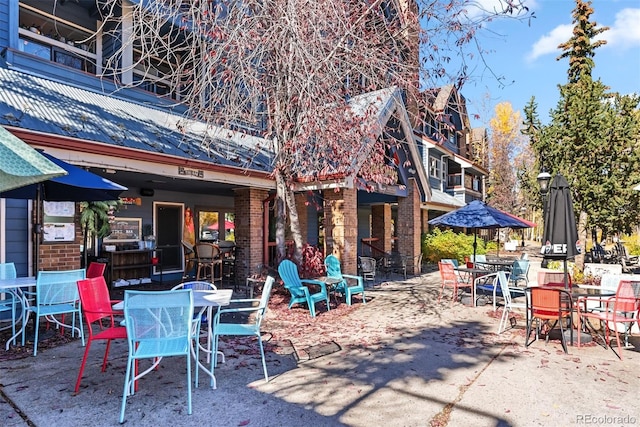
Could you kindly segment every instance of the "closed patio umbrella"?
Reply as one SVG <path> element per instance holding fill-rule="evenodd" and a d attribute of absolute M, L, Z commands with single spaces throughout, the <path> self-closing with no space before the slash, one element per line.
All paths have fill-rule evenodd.
<path fill-rule="evenodd" d="M 569 184 L 564 176 L 559 174 L 554 177 L 549 188 L 547 212 L 545 214 L 545 223 L 543 237 L 543 245 L 541 251 L 545 259 L 558 260 L 563 260 L 564 266 L 564 272 L 565 288 L 568 288 L 568 281 L 567 260 L 575 258 L 580 252 L 575 216 Z"/>
<path fill-rule="evenodd" d="M 0 127 L 0 192 L 10 190 L 43 181 L 66 174 L 65 170 L 57 165 L 1 126 Z"/>

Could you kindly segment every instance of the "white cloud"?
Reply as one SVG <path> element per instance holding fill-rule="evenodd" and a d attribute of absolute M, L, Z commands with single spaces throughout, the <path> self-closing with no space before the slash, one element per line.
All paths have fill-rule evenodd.
<path fill-rule="evenodd" d="M 564 25 L 559 25 L 536 41 L 527 56 L 527 61 L 532 62 L 541 56 L 551 53 L 560 53 L 558 45 L 567 41 L 572 36 L 573 25 L 569 24 Z"/>
<path fill-rule="evenodd" d="M 617 13 L 615 19 L 614 24 L 610 26 L 610 30 L 605 32 L 601 35 L 607 42 L 606 47 L 623 50 L 633 47 L 640 47 L 640 9 L 625 8 Z"/>

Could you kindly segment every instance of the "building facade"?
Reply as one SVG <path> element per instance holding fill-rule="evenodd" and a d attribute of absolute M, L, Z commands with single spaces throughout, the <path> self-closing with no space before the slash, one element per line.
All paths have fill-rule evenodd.
<path fill-rule="evenodd" d="M 129 188 L 121 196 L 121 208 L 113 215 L 123 223 L 139 224 L 140 234 L 130 239 L 105 239 L 123 249 L 132 248 L 147 233 L 153 233 L 157 248 L 162 250 L 162 268 L 153 268 L 153 277 L 172 280 L 181 278 L 186 271 L 182 240 L 234 240 L 237 248 L 236 281 L 241 281 L 270 259 L 269 200 L 275 188 L 272 173 L 274 155 L 268 142 L 247 132 L 213 127 L 188 117 L 172 84 L 135 67 L 136 49 L 115 61 L 109 55 L 121 41 L 114 34 L 125 37 L 129 34 L 126 21 L 119 32 L 104 32 L 95 1 L 44 2 L 35 0 L 1 1 L 0 11 L 0 125 L 34 147 Z M 306 183 L 299 188 L 301 200 L 316 191 L 328 203 L 320 210 L 303 202 L 307 241 L 318 244 L 322 236 L 325 253 L 337 253 L 344 263 L 344 272 L 355 273 L 362 240 L 389 228 L 378 223 L 396 221 L 395 234 L 383 231 L 384 246 L 393 240 L 403 252 L 414 256 L 420 249 L 420 204 L 429 200 L 429 187 L 406 111 L 396 90 L 390 90 L 384 100 L 386 111 L 378 117 L 383 128 L 403 142 L 398 153 L 398 177 L 397 184 L 373 189 L 357 177 L 363 161 L 338 182 Z M 73 236 L 64 242 L 49 242 L 36 226 L 46 220 L 34 201 L 0 198 L 0 261 L 15 262 L 20 275 L 33 274 L 36 270 L 81 267 L 82 234 L 78 223 L 79 207 L 75 205 Z M 103 241 L 95 246 L 93 255 L 100 256 L 106 246 Z M 137 82 L 136 88 L 123 88 L 121 81 Z M 161 71 L 166 57 L 153 65 Z M 105 77 L 105 67 L 111 67 L 111 78 Z"/>

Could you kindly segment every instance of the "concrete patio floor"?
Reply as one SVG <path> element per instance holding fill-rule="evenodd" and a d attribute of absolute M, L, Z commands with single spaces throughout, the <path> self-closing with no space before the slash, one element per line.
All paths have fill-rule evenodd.
<path fill-rule="evenodd" d="M 437 271 L 405 280 L 384 281 L 366 289 L 367 304 L 358 303 L 339 323 L 327 325 L 322 313 L 304 323 L 268 315 L 262 329 L 269 344 L 267 359 L 270 381 L 265 383 L 256 346 L 251 341 L 230 341 L 221 346 L 228 359 L 216 369 L 218 388 L 212 391 L 202 373 L 199 387 L 193 390 L 193 415 L 186 415 L 185 361 L 166 359 L 159 370 L 141 379 L 139 392 L 128 399 L 125 424 L 139 426 L 197 425 L 202 426 L 363 426 L 382 425 L 405 426 L 512 426 L 639 425 L 638 392 L 640 388 L 640 337 L 631 338 L 635 347 L 624 350 L 621 362 L 612 351 L 593 344 L 582 348 L 571 347 L 565 355 L 559 342 L 538 340 L 528 348 L 524 347 L 524 320 L 520 317 L 515 328 L 496 336 L 501 309 L 494 313 L 490 305 L 474 308 L 449 303 L 450 292 L 439 302 L 440 279 Z M 109 367 L 105 373 L 99 371 L 105 344 L 93 344 L 79 395 L 74 395 L 73 389 L 83 350 L 78 340 L 38 352 L 38 356 L 0 362 L 0 426 L 118 426 L 127 348 L 124 342 L 112 344 Z M 313 325 L 323 325 L 328 333 L 312 334 Z M 535 266 L 529 276 L 535 277 Z"/>

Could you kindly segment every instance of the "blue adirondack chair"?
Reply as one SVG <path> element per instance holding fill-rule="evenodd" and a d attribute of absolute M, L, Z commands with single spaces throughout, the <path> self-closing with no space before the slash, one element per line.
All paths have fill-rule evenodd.
<path fill-rule="evenodd" d="M 278 267 L 279 276 L 283 280 L 285 288 L 291 293 L 291 299 L 289 305 L 290 308 L 297 303 L 307 304 L 312 317 L 315 317 L 315 305 L 317 302 L 326 301 L 327 310 L 330 310 L 329 303 L 329 299 L 325 283 L 317 280 L 300 279 L 296 264 L 289 260 L 283 260 Z M 304 285 L 305 283 L 319 285 L 321 290 L 316 293 L 311 293 L 308 287 Z"/>
<path fill-rule="evenodd" d="M 340 261 L 333 255 L 328 255 L 325 259 L 324 263 L 327 271 L 327 276 L 342 279 L 342 281 L 336 285 L 335 290 L 345 296 L 345 300 L 349 306 L 352 302 L 352 295 L 360 293 L 362 294 L 362 299 L 363 303 L 366 303 L 364 293 L 363 277 L 359 276 L 343 274 L 341 271 Z M 351 281 L 351 285 L 348 283 Z"/>

